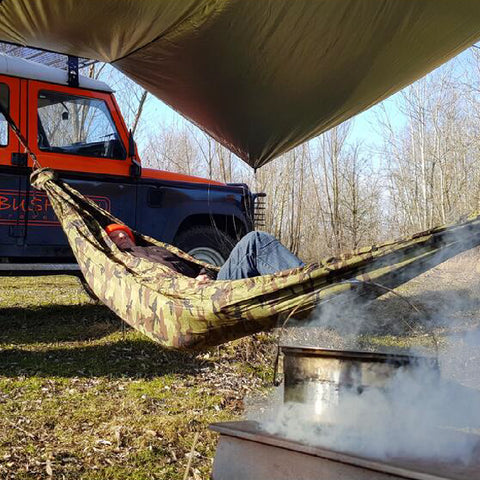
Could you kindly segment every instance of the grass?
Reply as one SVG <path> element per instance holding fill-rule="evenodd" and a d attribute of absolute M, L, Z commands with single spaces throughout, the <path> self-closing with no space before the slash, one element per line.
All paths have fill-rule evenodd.
<path fill-rule="evenodd" d="M 112 480 L 183 479 L 196 431 L 200 435 L 194 449 L 189 479 L 209 479 L 216 445 L 216 435 L 207 428 L 211 422 L 239 419 L 243 412 L 245 398 L 264 394 L 271 386 L 275 349 L 274 336 L 265 334 L 228 344 L 199 355 L 182 354 L 168 351 L 127 327 L 106 308 L 91 301 L 74 277 L 39 277 L 35 278 L 0 278 L 0 479 L 53 479 Z M 480 328 L 480 283 L 471 258 L 467 257 L 450 271 L 442 267 L 406 284 L 399 292 L 430 313 L 429 319 L 419 318 L 401 298 L 388 295 L 371 305 L 362 315 L 373 320 L 362 330 L 354 328 L 361 341 L 380 348 L 406 348 L 431 344 L 431 338 L 425 333 Z M 330 332 L 316 341 L 311 329 L 307 331 L 299 341 L 310 340 L 317 345 L 338 347 L 338 334 Z M 418 335 L 413 337 L 409 328 L 413 325 Z M 353 315 L 348 315 L 345 321 L 352 323 Z"/>
<path fill-rule="evenodd" d="M 129 329 L 106 308 L 91 301 L 74 277 L 40 277 L 36 278 L 1 278 L 0 284 L 0 479 L 80 479 L 182 479 L 184 474 L 195 433 L 199 434 L 192 460 L 189 478 L 209 478 L 216 445 L 216 435 L 208 429 L 209 423 L 239 418 L 243 411 L 243 400 L 246 395 L 264 391 L 271 383 L 273 356 L 271 337 L 263 335 L 263 341 L 244 339 L 196 356 L 167 351 L 135 331 Z"/>

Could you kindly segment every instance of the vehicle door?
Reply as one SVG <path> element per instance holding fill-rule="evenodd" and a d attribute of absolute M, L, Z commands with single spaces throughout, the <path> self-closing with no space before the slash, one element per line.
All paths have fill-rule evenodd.
<path fill-rule="evenodd" d="M 131 160 L 127 156 L 128 134 L 115 102 L 111 94 L 77 88 L 66 87 L 35 81 L 29 81 L 29 114 L 28 123 L 29 145 L 42 167 L 50 167 L 56 170 L 62 179 L 132 227 L 135 227 L 136 182 L 130 175 Z M 71 255 L 65 236 L 45 194 L 36 192 L 32 189 L 31 196 L 34 206 L 28 218 L 26 244 L 36 255 L 62 257 L 67 257 Z"/>
<path fill-rule="evenodd" d="M 25 185 L 27 173 L 25 166 L 21 166 L 19 159 L 19 141 L 3 116 L 0 113 L 0 249 L 0 257 L 10 256 L 23 245 L 25 230 Z M 16 124 L 20 125 L 20 79 L 0 75 L 0 101 L 2 105 Z"/>

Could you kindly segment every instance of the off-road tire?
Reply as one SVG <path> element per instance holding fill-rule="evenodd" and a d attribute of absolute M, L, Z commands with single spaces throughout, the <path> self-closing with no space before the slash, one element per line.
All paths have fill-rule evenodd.
<path fill-rule="evenodd" d="M 175 246 L 199 259 L 220 267 L 225 262 L 236 243 L 228 234 L 219 230 L 212 226 L 195 226 L 183 231 L 177 235 L 174 242 Z"/>

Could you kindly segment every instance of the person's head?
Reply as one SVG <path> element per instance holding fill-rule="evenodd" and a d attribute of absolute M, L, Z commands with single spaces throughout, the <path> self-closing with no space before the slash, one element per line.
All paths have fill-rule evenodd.
<path fill-rule="evenodd" d="M 131 248 L 136 245 L 135 239 L 133 233 L 130 228 L 124 225 L 118 224 L 109 224 L 105 229 L 111 240 L 116 244 L 119 249 L 123 250 Z"/>

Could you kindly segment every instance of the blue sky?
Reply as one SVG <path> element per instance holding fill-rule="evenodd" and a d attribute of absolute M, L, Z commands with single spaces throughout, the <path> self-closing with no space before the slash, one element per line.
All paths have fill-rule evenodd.
<path fill-rule="evenodd" d="M 373 145 L 379 145 L 382 141 L 382 136 L 377 127 L 376 116 L 379 112 L 380 108 L 380 104 L 379 104 L 356 116 L 353 120 L 353 125 L 350 136 L 350 140 L 362 142 Z M 398 110 L 396 105 L 399 100 L 398 93 L 381 103 L 387 113 L 392 119 L 393 126 L 399 128 L 404 124 L 404 119 Z"/>

